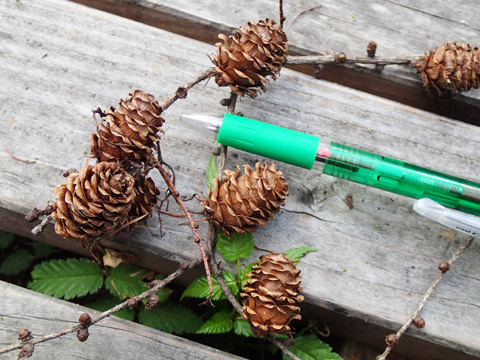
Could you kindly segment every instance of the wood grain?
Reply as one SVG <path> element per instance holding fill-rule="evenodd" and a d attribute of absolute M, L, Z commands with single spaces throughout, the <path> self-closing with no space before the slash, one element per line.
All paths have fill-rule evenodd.
<path fill-rule="evenodd" d="M 89 133 L 96 131 L 90 110 L 99 106 L 107 108 L 136 88 L 155 94 L 160 101 L 211 65 L 207 55 L 215 51 L 214 47 L 132 21 L 65 1 L 41 0 L 30 2 L 0 0 L 0 79 L 0 143 L 5 144 L 16 157 L 37 161 L 31 164 L 17 161 L 5 151 L 0 151 L 0 206 L 12 219 L 2 219 L 4 229 L 24 233 L 29 224 L 20 222 L 19 218 L 33 207 L 41 208 L 53 199 L 53 188 L 65 179 L 60 175 L 68 168 L 82 166 L 89 151 Z M 258 246 L 281 252 L 296 246 L 311 246 L 319 250 L 307 255 L 301 263 L 307 316 L 326 316 L 337 334 L 355 338 L 373 334 L 361 340 L 383 348 L 385 334 L 401 327 L 437 274 L 437 263 L 448 258 L 458 246 L 458 239 L 443 235 L 444 228 L 414 213 L 410 199 L 319 174 L 319 169 L 309 171 L 278 163 L 291 187 L 286 206 L 267 227 L 261 229 L 253 236 Z M 335 141 L 478 181 L 480 129 L 472 126 L 335 84 L 284 69 L 279 79 L 268 86 L 267 92 L 256 99 L 241 99 L 236 108 L 246 116 L 326 137 Z M 469 359 L 480 355 L 478 318 L 480 310 L 480 248 L 477 241 L 465 252 L 439 287 L 423 312 L 427 325 L 423 330 L 411 329 L 397 348 L 400 353 L 410 358 L 431 359 L 450 352 L 457 359 Z M 177 187 L 183 196 L 205 191 L 205 170 L 215 142 L 179 123 L 181 112 L 224 113 L 218 100 L 229 95 L 228 89 L 218 88 L 213 80 L 190 91 L 186 100 L 180 100 L 164 113 L 166 133 L 161 141 L 163 157 L 176 171 Z M 158 271 L 169 272 L 180 262 L 196 258 L 199 253 L 188 226 L 178 226 L 178 219 L 163 217 L 163 231 L 158 230 L 158 219 L 152 218 L 148 226 L 126 237 L 105 241 L 105 245 L 140 255 L 139 264 Z M 229 168 L 265 159 L 231 149 L 227 163 Z M 40 239 L 73 248 L 72 240 L 62 240 L 52 235 Z M 354 207 L 350 210 L 345 199 L 351 193 Z M 163 193 L 166 189 L 159 176 L 155 177 Z M 187 206 L 199 210 L 199 204 L 191 201 Z M 257 250 L 247 262 L 251 262 L 261 254 Z M 206 225 L 201 225 L 200 234 L 205 237 Z M 172 202 L 170 211 L 179 212 Z"/>
<path fill-rule="evenodd" d="M 82 343 L 78 341 L 75 333 L 66 335 L 60 338 L 37 344 L 35 348 L 33 358 L 41 360 L 56 358 L 68 360 L 73 359 L 93 359 L 97 360 L 124 359 L 168 359 L 177 360 L 210 359 L 220 360 L 233 359 L 239 360 L 243 358 L 208 347 L 186 339 L 115 317 L 110 317 L 93 326 L 89 330 L 90 335 L 87 341 Z M 0 290 L 2 294 L 2 309 L 0 313 L 0 348 L 6 346 L 17 343 L 18 330 L 28 328 L 34 337 L 50 334 L 77 325 L 80 314 L 87 312 L 92 316 L 98 312 L 75 304 L 47 296 L 6 283 L 0 281 Z M 17 359 L 18 351 L 15 351 L 2 355 L 2 359 Z"/>
<path fill-rule="evenodd" d="M 478 39 L 480 35 L 480 21 L 473 15 L 475 7 L 469 0 L 453 2 L 429 0 L 418 3 L 411 1 L 378 1 L 360 2 L 349 0 L 340 2 L 332 0 L 319 2 L 314 0 L 284 1 L 285 27 L 289 39 L 290 53 L 307 55 L 343 52 L 348 55 L 366 55 L 366 45 L 373 40 L 378 44 L 377 56 L 421 55 L 446 41 L 468 43 L 478 47 Z M 119 3 L 114 0 L 73 0 L 75 1 L 193 38 L 211 43 L 218 42 L 217 33 L 228 34 L 252 21 L 267 17 L 278 19 L 278 2 L 269 0 L 256 1 L 254 6 L 249 0 L 230 2 L 212 0 L 192 3 L 187 0 L 173 2 L 162 0 L 127 0 Z M 323 79 L 462 121 L 479 125 L 480 91 L 472 90 L 461 95 L 438 97 L 423 90 L 420 76 L 406 66 L 389 66 L 380 72 L 369 66 L 351 66 L 325 65 L 321 75 Z M 313 66 L 294 66 L 295 69 L 313 74 Z"/>

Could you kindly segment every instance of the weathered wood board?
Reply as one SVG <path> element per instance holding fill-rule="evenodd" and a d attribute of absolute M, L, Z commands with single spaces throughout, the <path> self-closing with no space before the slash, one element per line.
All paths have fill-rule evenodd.
<path fill-rule="evenodd" d="M 89 152 L 89 134 L 96 129 L 90 110 L 98 107 L 107 108 L 137 88 L 153 93 L 161 100 L 211 65 L 207 55 L 215 51 L 214 47 L 119 17 L 65 1 L 41 0 L 35 2 L 0 0 L 0 142 L 18 157 L 37 161 L 29 164 L 16 160 L 5 151 L 0 151 L 0 208 L 5 216 L 0 219 L 0 228 L 24 234 L 30 225 L 21 221 L 21 216 L 33 207 L 43 208 L 53 197 L 53 187 L 63 181 L 62 173 L 70 167 L 82 167 Z M 437 263 L 453 255 L 459 240 L 441 234 L 444 228 L 414 213 L 410 199 L 325 176 L 317 169 L 309 171 L 279 164 L 290 186 L 290 194 L 285 207 L 268 226 L 255 233 L 255 242 L 261 247 L 281 252 L 302 245 L 314 247 L 319 251 L 307 255 L 300 264 L 308 316 L 325 316 L 334 332 L 382 347 L 385 334 L 399 328 L 412 312 L 437 274 Z M 327 137 L 335 141 L 478 181 L 480 129 L 371 95 L 284 69 L 279 79 L 268 86 L 267 92 L 256 99 L 241 99 L 236 109 L 246 116 Z M 479 358 L 480 314 L 480 248 L 477 240 L 461 257 L 438 288 L 422 313 L 428 325 L 422 330 L 411 329 L 394 351 L 418 359 L 434 359 L 445 355 L 457 359 Z M 212 82 L 193 89 L 186 100 L 179 101 L 164 113 L 166 133 L 162 140 L 162 152 L 165 160 L 175 168 L 178 191 L 187 196 L 205 190 L 205 170 L 214 142 L 179 123 L 181 112 L 224 112 L 218 101 L 230 93 Z M 162 237 L 155 216 L 149 226 L 123 238 L 106 241 L 104 245 L 138 254 L 140 265 L 164 272 L 172 271 L 178 262 L 190 260 L 200 255 L 187 226 L 178 226 L 178 219 L 163 217 Z M 228 167 L 265 160 L 230 148 Z M 56 238 L 50 227 L 40 240 L 65 247 L 78 248 L 75 242 Z M 353 209 L 349 209 L 345 200 L 347 194 L 353 194 Z M 252 261 L 261 254 L 256 251 L 246 262 Z M 205 235 L 207 226 L 201 226 L 201 235 Z M 201 208 L 190 202 L 192 208 Z"/>
<path fill-rule="evenodd" d="M 186 339 L 115 317 L 109 317 L 89 328 L 89 337 L 86 342 L 80 343 L 75 332 L 56 339 L 37 344 L 35 348 L 33 358 L 38 360 L 55 358 L 67 360 L 74 359 L 93 359 L 97 360 L 124 359 L 163 359 L 182 360 L 205 359 L 227 360 L 243 358 L 208 347 Z M 31 331 L 33 338 L 54 333 L 77 325 L 79 316 L 87 311 L 92 317 L 100 313 L 72 303 L 47 296 L 0 281 L 0 289 L 2 296 L 2 308 L 0 312 L 0 348 L 17 343 L 18 330 L 27 328 Z M 2 359 L 16 359 L 20 349 L 1 356 Z"/>
<path fill-rule="evenodd" d="M 290 51 L 299 54 L 318 54 L 343 52 L 348 55 L 366 55 L 366 46 L 372 39 L 378 43 L 377 56 L 421 55 L 447 41 L 479 46 L 480 30 L 480 21 L 477 16 L 478 4 L 465 0 L 451 2 L 430 0 L 421 2 L 405 1 L 327 1 L 301 0 L 297 1 L 284 1 L 285 29 L 289 39 Z M 228 34 L 252 21 L 267 17 L 279 19 L 278 1 L 266 0 L 252 2 L 247 0 L 231 2 L 215 0 L 195 2 L 184 0 L 174 2 L 162 0 L 128 0 L 119 4 L 113 0 L 73 0 L 159 27 L 213 43 L 217 41 L 216 34 L 222 32 Z M 478 91 L 470 91 L 451 99 L 447 96 L 440 99 L 435 96 L 430 96 L 422 89 L 421 78 L 406 66 L 389 66 L 380 72 L 369 66 L 335 66 L 327 65 L 322 73 L 324 79 L 430 111 L 479 125 L 480 120 L 474 113 L 480 106 L 480 95 Z"/>

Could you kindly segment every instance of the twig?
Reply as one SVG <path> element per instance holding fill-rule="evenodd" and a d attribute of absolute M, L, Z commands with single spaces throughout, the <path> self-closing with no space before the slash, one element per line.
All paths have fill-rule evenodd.
<path fill-rule="evenodd" d="M 311 11 L 317 8 L 322 6 L 323 5 L 319 4 L 304 10 L 299 13 L 294 17 L 290 23 L 287 28 L 287 32 L 289 30 L 292 25 L 298 18 L 299 17 L 307 12 Z"/>
<path fill-rule="evenodd" d="M 37 161 L 33 160 L 27 160 L 19 158 L 12 153 L 7 147 L 7 146 L 3 144 L 3 146 L 4 148 L 11 157 L 16 160 L 19 161 L 27 163 L 34 163 Z"/>
<path fill-rule="evenodd" d="M 51 215 L 48 215 L 40 224 L 34 227 L 31 231 L 31 232 L 33 235 L 37 235 L 43 232 L 45 228 L 52 220 L 53 219 Z"/>
<path fill-rule="evenodd" d="M 210 262 L 213 272 L 222 290 L 228 301 L 229 301 L 239 314 L 243 314 L 243 309 L 241 305 L 237 300 L 225 282 L 222 275 L 222 270 L 218 266 L 217 262 L 215 258 L 214 250 L 214 246 L 216 241 L 216 231 L 214 226 L 209 222 L 207 237 L 207 249 L 209 249 L 210 257 L 211 261 Z"/>
<path fill-rule="evenodd" d="M 178 87 L 175 93 L 169 96 L 165 99 L 161 105 L 161 111 L 164 111 L 178 99 L 185 99 L 187 96 L 187 92 L 194 86 L 200 82 L 213 76 L 216 72 L 216 68 L 210 68 L 205 71 L 190 81 L 185 84 L 184 86 Z"/>
<path fill-rule="evenodd" d="M 143 293 L 125 301 L 91 319 L 90 326 L 129 306 L 132 302 L 137 302 L 149 297 L 150 295 L 154 294 L 169 283 L 185 272 L 201 263 L 201 257 L 189 263 L 182 263 L 178 269 L 163 280 L 156 282 L 152 288 L 144 292 Z M 58 338 L 67 334 L 75 332 L 85 327 L 85 325 L 80 324 L 58 332 L 43 336 L 34 338 L 28 342 L 34 345 L 35 344 Z M 0 349 L 0 354 L 8 353 L 14 350 L 22 348 L 25 344 L 25 342 L 22 342 Z"/>
<path fill-rule="evenodd" d="M 284 20 L 285 22 L 286 18 L 284 15 L 283 8 L 283 0 L 279 0 L 279 13 L 280 21 L 280 25 L 283 29 Z"/>
<path fill-rule="evenodd" d="M 412 315 L 403 326 L 399 329 L 395 335 L 395 344 L 410 326 L 416 317 L 418 316 L 432 294 L 434 290 L 443 278 L 447 271 L 442 271 L 433 282 L 420 302 L 417 308 Z M 464 242 L 447 262 L 450 267 L 458 258 L 462 254 L 464 250 L 470 246 L 474 239 L 474 237 L 468 237 Z M 381 355 L 377 356 L 376 360 L 385 360 L 388 355 L 391 351 L 394 345 L 394 343 L 387 345 L 385 351 Z"/>
<path fill-rule="evenodd" d="M 371 58 L 367 56 L 347 55 L 343 53 L 338 54 L 322 55 L 296 56 L 287 56 L 285 64 L 286 65 L 315 64 L 347 63 L 350 64 L 368 64 L 385 66 L 386 65 L 408 65 L 424 57 L 424 55 L 409 55 L 394 57 L 377 57 Z"/>
<path fill-rule="evenodd" d="M 187 208 L 178 191 L 175 187 L 171 178 L 164 168 L 163 168 L 161 160 L 158 160 L 156 166 L 159 171 L 173 196 L 181 209 L 184 213 L 190 224 L 192 231 L 194 235 L 194 240 L 198 245 L 200 249 L 202 256 L 209 287 L 210 295 L 206 302 L 210 301 L 211 297 L 213 293 L 213 285 L 211 277 L 210 270 L 208 262 L 208 258 L 205 252 L 202 242 L 201 238 L 197 230 L 199 226 L 194 220 L 191 214 Z M 161 147 L 157 141 L 157 149 L 159 153 Z"/>
<path fill-rule="evenodd" d="M 267 336 L 267 339 L 280 349 L 283 352 L 289 356 L 294 360 L 302 360 L 298 357 L 292 352 L 280 341 L 271 336 Z"/>

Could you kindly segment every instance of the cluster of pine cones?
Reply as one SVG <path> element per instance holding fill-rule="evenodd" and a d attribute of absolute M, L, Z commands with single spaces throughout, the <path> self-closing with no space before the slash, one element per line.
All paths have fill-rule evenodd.
<path fill-rule="evenodd" d="M 76 238 L 88 249 L 92 239 L 112 235 L 122 230 L 132 230 L 139 226 L 139 220 L 150 217 L 159 192 L 152 179 L 145 177 L 139 169 L 151 158 L 152 148 L 158 138 L 164 119 L 160 117 L 161 109 L 159 103 L 152 95 L 140 90 L 136 90 L 124 100 L 120 100 L 118 109 L 111 108 L 105 112 L 97 110 L 101 117 L 97 132 L 91 135 L 91 152 L 97 160 L 96 165 L 91 165 L 87 162 L 81 170 L 70 173 L 65 183 L 58 185 L 54 190 L 56 201 L 53 206 L 52 216 L 55 221 L 55 232 L 65 238 Z"/>

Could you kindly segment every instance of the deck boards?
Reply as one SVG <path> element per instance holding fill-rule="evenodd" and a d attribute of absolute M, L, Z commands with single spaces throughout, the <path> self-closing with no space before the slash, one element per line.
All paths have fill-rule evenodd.
<path fill-rule="evenodd" d="M 160 100 L 211 65 L 207 55 L 215 51 L 214 47 L 136 22 L 65 1 L 42 0 L 31 2 L 0 0 L 0 122 L 0 142 L 18 157 L 37 161 L 32 164 L 16 161 L 5 151 L 0 151 L 0 206 L 2 210 L 1 228 L 24 234 L 30 225 L 21 221 L 22 214 L 34 207 L 42 208 L 53 196 L 53 187 L 64 180 L 61 175 L 68 168 L 82 166 L 89 151 L 89 134 L 96 129 L 89 110 L 99 107 L 108 108 L 136 88 L 155 94 Z M 260 247 L 282 252 L 296 246 L 311 246 L 319 250 L 306 256 L 300 265 L 309 317 L 320 313 L 331 319 L 331 328 L 340 335 L 356 337 L 347 327 L 356 322 L 364 325 L 357 333 L 368 333 L 369 329 L 385 329 L 365 341 L 382 348 L 385 334 L 400 327 L 413 310 L 438 272 L 437 263 L 452 256 L 459 242 L 441 232 L 446 229 L 414 213 L 410 199 L 325 176 L 317 170 L 309 171 L 278 163 L 290 185 L 290 194 L 285 207 L 266 228 L 260 229 L 253 237 Z M 289 70 L 284 68 L 279 79 L 268 86 L 267 92 L 256 99 L 241 99 L 236 108 L 246 116 L 323 136 L 335 141 L 478 181 L 480 132 L 479 128 Z M 480 356 L 478 319 L 480 315 L 480 247 L 477 240 L 458 261 L 439 287 L 423 312 L 427 325 L 423 330 L 410 329 L 398 348 L 399 353 L 410 356 L 422 349 L 423 359 L 451 353 L 457 359 L 468 359 Z M 175 168 L 178 190 L 186 196 L 205 190 L 205 171 L 214 141 L 200 136 L 179 122 L 179 115 L 186 111 L 223 113 L 219 100 L 228 96 L 228 90 L 210 82 L 192 89 L 186 100 L 179 101 L 164 113 L 166 134 L 162 140 L 163 158 Z M 137 254 L 141 265 L 163 272 L 172 272 L 177 263 L 195 258 L 199 253 L 187 226 L 178 226 L 178 219 L 163 217 L 162 238 L 154 216 L 149 225 L 125 238 L 105 241 L 105 245 Z M 228 167 L 265 159 L 230 149 Z M 78 248 L 74 242 L 55 237 L 50 229 L 40 239 L 63 247 Z M 354 206 L 350 211 L 345 200 L 347 194 L 353 194 Z M 207 226 L 201 225 L 201 235 L 205 235 Z M 261 253 L 256 251 L 248 263 Z"/>
<path fill-rule="evenodd" d="M 188 360 L 201 359 L 224 360 L 230 359 L 239 360 L 243 358 L 208 347 L 186 339 L 115 317 L 110 317 L 89 328 L 89 338 L 83 343 L 77 340 L 76 333 L 68 334 L 62 337 L 35 345 L 34 353 L 32 358 L 40 360 L 56 358 L 68 360 L 72 359 L 93 359 L 98 360 L 121 359 L 159 359 Z M 92 316 L 99 314 L 99 312 L 65 301 L 57 299 L 9 284 L 0 281 L 0 289 L 2 296 L 2 310 L 0 310 L 0 348 L 6 346 L 17 343 L 18 330 L 28 328 L 34 337 L 50 334 L 75 326 L 78 322 L 78 318 L 82 313 L 87 312 Z M 4 359 L 17 359 L 19 350 L 0 356 Z"/>

